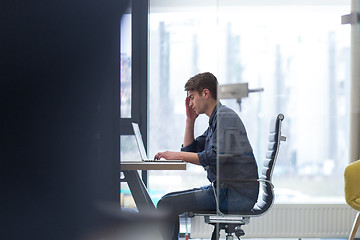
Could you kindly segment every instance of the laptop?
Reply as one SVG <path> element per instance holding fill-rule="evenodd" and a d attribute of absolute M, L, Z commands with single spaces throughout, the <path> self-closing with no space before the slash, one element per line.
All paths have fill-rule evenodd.
<path fill-rule="evenodd" d="M 147 162 L 185 162 L 181 160 L 160 160 L 152 159 L 148 158 L 143 142 L 141 133 L 139 127 L 137 123 L 132 123 L 133 128 L 138 148 L 142 161 Z"/>

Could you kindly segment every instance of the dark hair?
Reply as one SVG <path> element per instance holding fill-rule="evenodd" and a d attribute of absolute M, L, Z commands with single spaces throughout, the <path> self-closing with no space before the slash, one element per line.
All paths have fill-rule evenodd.
<path fill-rule="evenodd" d="M 192 77 L 186 82 L 185 87 L 185 91 L 197 91 L 201 96 L 203 89 L 208 89 L 210 92 L 211 96 L 215 99 L 217 99 L 217 89 L 218 83 L 217 79 L 212 73 L 208 72 L 204 72 L 196 75 Z"/>

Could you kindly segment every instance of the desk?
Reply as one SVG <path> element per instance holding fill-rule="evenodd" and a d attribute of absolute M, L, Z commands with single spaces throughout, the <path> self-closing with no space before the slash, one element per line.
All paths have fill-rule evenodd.
<path fill-rule="evenodd" d="M 153 162 L 131 161 L 125 161 L 121 163 L 121 170 L 123 173 L 125 178 L 120 180 L 123 182 L 127 182 L 130 190 L 139 212 L 143 212 L 150 209 L 154 209 L 155 207 L 143 182 L 138 173 L 138 170 L 186 170 L 186 162 Z"/>

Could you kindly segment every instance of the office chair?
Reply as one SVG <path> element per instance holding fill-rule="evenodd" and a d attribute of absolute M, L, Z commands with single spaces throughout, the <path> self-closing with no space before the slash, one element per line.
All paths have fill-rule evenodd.
<path fill-rule="evenodd" d="M 211 240 L 215 240 L 219 238 L 220 230 L 224 229 L 226 233 L 226 240 L 233 240 L 233 234 L 234 232 L 238 239 L 246 233 L 241 228 L 241 226 L 249 223 L 251 217 L 261 216 L 269 210 L 274 201 L 274 196 L 272 180 L 272 175 L 275 165 L 281 141 L 286 141 L 286 137 L 281 136 L 281 124 L 284 118 L 284 114 L 279 114 L 277 117 L 271 120 L 269 137 L 266 158 L 263 164 L 262 171 L 259 179 L 252 180 L 260 182 L 260 191 L 258 200 L 251 210 L 234 214 L 223 214 L 218 209 L 217 213 L 188 213 L 189 217 L 198 216 L 204 216 L 205 223 L 214 225 L 214 229 Z"/>
<path fill-rule="evenodd" d="M 351 232 L 349 236 L 349 240 L 353 240 L 355 237 L 358 228 L 360 223 L 360 160 L 359 160 L 350 164 L 345 168 L 344 175 L 344 183 L 345 199 L 348 205 L 354 209 L 358 211 L 354 221 L 353 226 Z"/>

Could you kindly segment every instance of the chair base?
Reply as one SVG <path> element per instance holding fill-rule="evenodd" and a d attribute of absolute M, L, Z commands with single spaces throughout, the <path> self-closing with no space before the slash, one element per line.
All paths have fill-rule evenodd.
<path fill-rule="evenodd" d="M 233 234 L 240 240 L 240 237 L 245 235 L 245 233 L 241 227 L 243 225 L 234 224 L 218 223 L 220 224 L 211 223 L 211 225 L 214 225 L 214 230 L 212 234 L 211 240 L 216 240 L 220 239 L 220 230 L 224 229 L 226 234 L 226 240 L 233 240 Z"/>
<path fill-rule="evenodd" d="M 224 230 L 227 235 L 226 236 L 226 240 L 232 240 L 234 239 L 233 234 L 240 240 L 240 237 L 245 235 L 245 233 L 241 227 L 241 226 L 249 223 L 249 217 L 236 217 L 222 216 L 216 215 L 214 216 L 205 216 L 205 222 L 214 226 L 214 230 L 212 234 L 211 240 L 218 240 L 220 235 L 220 230 Z"/>

